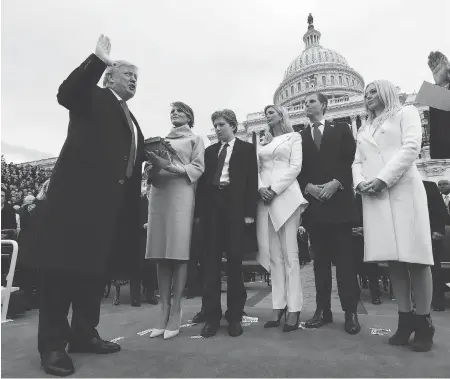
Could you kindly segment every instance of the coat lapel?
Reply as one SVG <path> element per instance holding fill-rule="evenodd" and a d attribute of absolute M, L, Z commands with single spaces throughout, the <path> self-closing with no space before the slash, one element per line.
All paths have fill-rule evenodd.
<path fill-rule="evenodd" d="M 361 137 L 368 141 L 370 143 L 378 147 L 378 145 L 374 137 L 367 124 L 366 124 L 361 132 Z"/>
<path fill-rule="evenodd" d="M 293 134 L 285 134 L 283 135 L 278 137 L 275 145 L 273 146 L 272 155 L 272 157 L 275 151 L 280 145 L 288 140 L 289 140 L 292 135 Z"/>

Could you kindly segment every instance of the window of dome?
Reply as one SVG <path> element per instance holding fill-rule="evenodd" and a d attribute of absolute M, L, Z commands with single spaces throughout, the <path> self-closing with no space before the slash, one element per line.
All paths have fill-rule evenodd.
<path fill-rule="evenodd" d="M 285 93 L 286 99 L 288 96 L 288 91 L 286 88 Z"/>
<path fill-rule="evenodd" d="M 349 79 L 350 78 L 346 77 L 346 81 L 347 87 L 349 84 Z"/>
<path fill-rule="evenodd" d="M 322 85 L 325 86 L 326 86 L 326 76 L 322 76 Z"/>
<path fill-rule="evenodd" d="M 355 82 L 356 81 L 352 80 L 352 86 L 355 86 Z"/>
<path fill-rule="evenodd" d="M 291 86 L 291 95 L 295 94 L 294 93 L 294 86 Z"/>
<path fill-rule="evenodd" d="M 340 75 L 339 77 L 338 81 L 339 79 L 339 84 L 342 85 L 342 78 Z"/>
<path fill-rule="evenodd" d="M 332 85 L 336 84 L 334 82 L 334 76 L 331 76 L 331 85 Z"/>
<path fill-rule="evenodd" d="M 301 83 L 300 81 L 297 85 L 298 90 L 300 93 L 301 89 Z"/>

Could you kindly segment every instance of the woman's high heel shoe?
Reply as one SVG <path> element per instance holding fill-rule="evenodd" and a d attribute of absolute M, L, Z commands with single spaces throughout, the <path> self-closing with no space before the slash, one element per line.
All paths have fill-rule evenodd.
<path fill-rule="evenodd" d="M 152 338 L 160 336 L 164 334 L 165 332 L 165 328 L 163 329 L 155 329 L 157 328 L 153 329 L 151 333 L 150 334 L 150 338 Z M 170 314 L 170 306 L 169 308 L 169 312 L 166 320 L 165 321 L 165 325 L 167 325 Z"/>
<path fill-rule="evenodd" d="M 284 309 L 280 310 L 279 309 L 278 318 L 276 321 L 271 320 L 267 322 L 264 324 L 264 328 L 271 328 L 280 326 L 280 321 L 284 313 L 285 322 L 286 322 L 287 312 L 287 305 Z"/>
<path fill-rule="evenodd" d="M 164 340 L 172 338 L 178 335 L 179 334 L 182 317 L 182 310 L 180 310 L 180 315 L 178 327 L 176 330 L 170 330 L 166 329 L 164 332 Z"/>
<path fill-rule="evenodd" d="M 299 328 L 300 318 L 300 312 L 298 312 L 297 319 L 296 323 L 294 325 L 290 325 L 286 323 L 284 324 L 283 328 L 283 332 L 290 332 L 298 329 Z"/>

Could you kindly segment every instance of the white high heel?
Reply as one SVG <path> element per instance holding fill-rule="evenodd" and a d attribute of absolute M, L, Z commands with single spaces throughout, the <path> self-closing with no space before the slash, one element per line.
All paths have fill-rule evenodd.
<path fill-rule="evenodd" d="M 179 329 L 173 330 L 167 330 L 167 328 L 164 332 L 164 339 L 166 340 L 174 337 L 178 335 L 180 331 L 180 327 L 177 328 Z M 182 309 L 180 312 L 180 323 L 179 323 L 181 326 L 182 314 Z"/>
<path fill-rule="evenodd" d="M 155 328 L 155 330 L 154 328 L 150 334 L 150 338 L 154 338 L 163 335 L 165 333 L 165 329 L 159 329 Z M 169 309 L 169 315 L 165 323 L 167 325 L 170 315 L 170 307 Z"/>

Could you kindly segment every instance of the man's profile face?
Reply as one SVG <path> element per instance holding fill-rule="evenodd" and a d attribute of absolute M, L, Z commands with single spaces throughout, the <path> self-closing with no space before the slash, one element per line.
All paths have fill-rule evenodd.
<path fill-rule="evenodd" d="M 450 194 L 450 181 L 448 180 L 441 180 L 440 182 L 439 180 L 438 186 L 441 193 L 446 195 Z"/>

